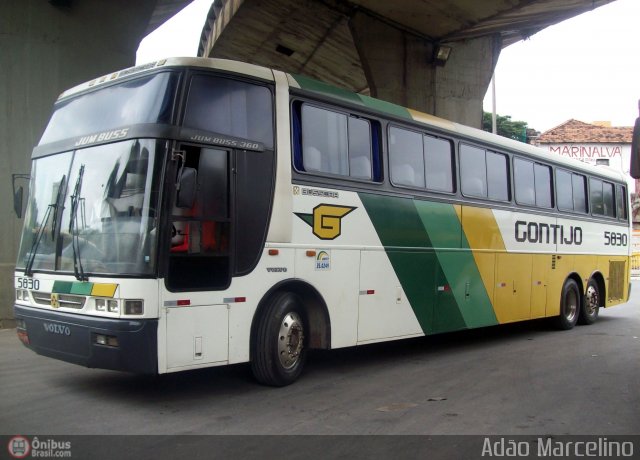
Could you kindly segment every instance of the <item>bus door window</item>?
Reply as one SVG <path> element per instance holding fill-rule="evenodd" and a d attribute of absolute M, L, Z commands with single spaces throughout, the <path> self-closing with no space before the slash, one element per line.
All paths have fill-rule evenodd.
<path fill-rule="evenodd" d="M 230 244 L 229 181 L 229 152 L 221 150 L 183 146 L 185 153 L 185 167 L 194 168 L 197 173 L 197 189 L 195 199 L 190 208 L 181 208 L 174 206 L 172 215 L 171 240 L 168 286 L 172 289 L 208 289 L 223 288 L 227 286 L 230 278 L 229 248 Z"/>

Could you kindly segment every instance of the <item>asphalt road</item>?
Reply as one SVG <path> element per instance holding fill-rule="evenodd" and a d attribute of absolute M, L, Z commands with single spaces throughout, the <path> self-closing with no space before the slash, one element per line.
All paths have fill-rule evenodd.
<path fill-rule="evenodd" d="M 631 303 L 602 311 L 596 325 L 577 327 L 571 331 L 555 331 L 544 320 L 344 350 L 313 353 L 300 382 L 285 388 L 262 387 L 254 382 L 247 364 L 150 378 L 108 371 L 88 369 L 38 356 L 20 344 L 13 330 L 0 330 L 0 435 L 47 433 L 51 435 L 108 434 L 484 434 L 502 435 L 563 434 L 613 435 L 640 434 L 640 285 L 636 282 Z"/>

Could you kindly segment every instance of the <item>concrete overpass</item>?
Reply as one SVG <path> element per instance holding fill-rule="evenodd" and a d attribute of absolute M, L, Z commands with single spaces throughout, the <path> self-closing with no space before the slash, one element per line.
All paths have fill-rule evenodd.
<path fill-rule="evenodd" d="M 202 35 L 200 54 L 237 59 L 303 74 L 474 126 L 479 124 L 482 100 L 501 48 L 557 22 L 607 3 L 612 0 L 401 0 L 215 0 Z M 142 38 L 190 2 L 182 0 L 3 0 L 0 4 L 0 147 L 0 180 L 5 198 L 0 203 L 0 327 L 12 326 L 13 272 L 22 222 L 14 217 L 11 196 L 11 174 L 29 172 L 30 152 L 42 133 L 54 101 L 62 90 L 113 70 L 134 65 L 137 47 Z M 444 63 L 434 58 L 440 45 L 451 47 L 450 58 Z"/>
<path fill-rule="evenodd" d="M 482 116 L 482 102 L 502 48 L 530 36 L 546 27 L 610 2 L 610 0 L 363 0 L 214 0 L 199 49 L 199 55 L 235 59 L 278 68 L 289 72 L 305 74 L 330 83 L 472 126 L 480 127 Z M 449 52 L 449 60 L 437 59 L 438 49 Z"/>

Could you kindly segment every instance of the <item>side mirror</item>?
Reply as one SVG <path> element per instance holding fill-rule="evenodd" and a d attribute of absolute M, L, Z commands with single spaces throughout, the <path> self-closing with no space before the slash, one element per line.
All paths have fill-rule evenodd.
<path fill-rule="evenodd" d="M 13 204 L 15 213 L 18 218 L 22 218 L 23 193 L 23 187 L 21 186 L 16 190 L 14 190 L 14 197 Z"/>
<path fill-rule="evenodd" d="M 12 174 L 13 200 L 14 210 L 18 218 L 22 218 L 23 198 L 24 190 L 22 186 L 16 187 L 16 180 L 21 179 L 29 180 L 31 175 L 25 174 Z"/>
<path fill-rule="evenodd" d="M 195 202 L 197 187 L 197 169 L 185 167 L 182 171 L 177 183 L 177 191 L 176 206 L 179 208 L 191 208 Z"/>

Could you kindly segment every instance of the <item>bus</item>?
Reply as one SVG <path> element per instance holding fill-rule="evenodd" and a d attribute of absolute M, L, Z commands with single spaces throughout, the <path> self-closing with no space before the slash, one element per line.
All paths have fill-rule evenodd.
<path fill-rule="evenodd" d="M 39 144 L 33 150 L 29 194 L 15 275 L 17 337 L 35 353 L 88 367 L 157 374 L 248 362 L 258 382 L 276 387 L 290 384 L 300 376 L 309 350 L 340 348 L 549 317 L 562 329 L 595 322 L 601 309 L 628 301 L 630 289 L 630 224 L 627 185 L 621 173 L 545 154 L 541 149 L 328 85 L 305 77 L 234 61 L 202 58 L 170 58 L 103 76 L 61 93 Z M 22 190 L 15 190 L 16 209 L 21 209 Z"/>

